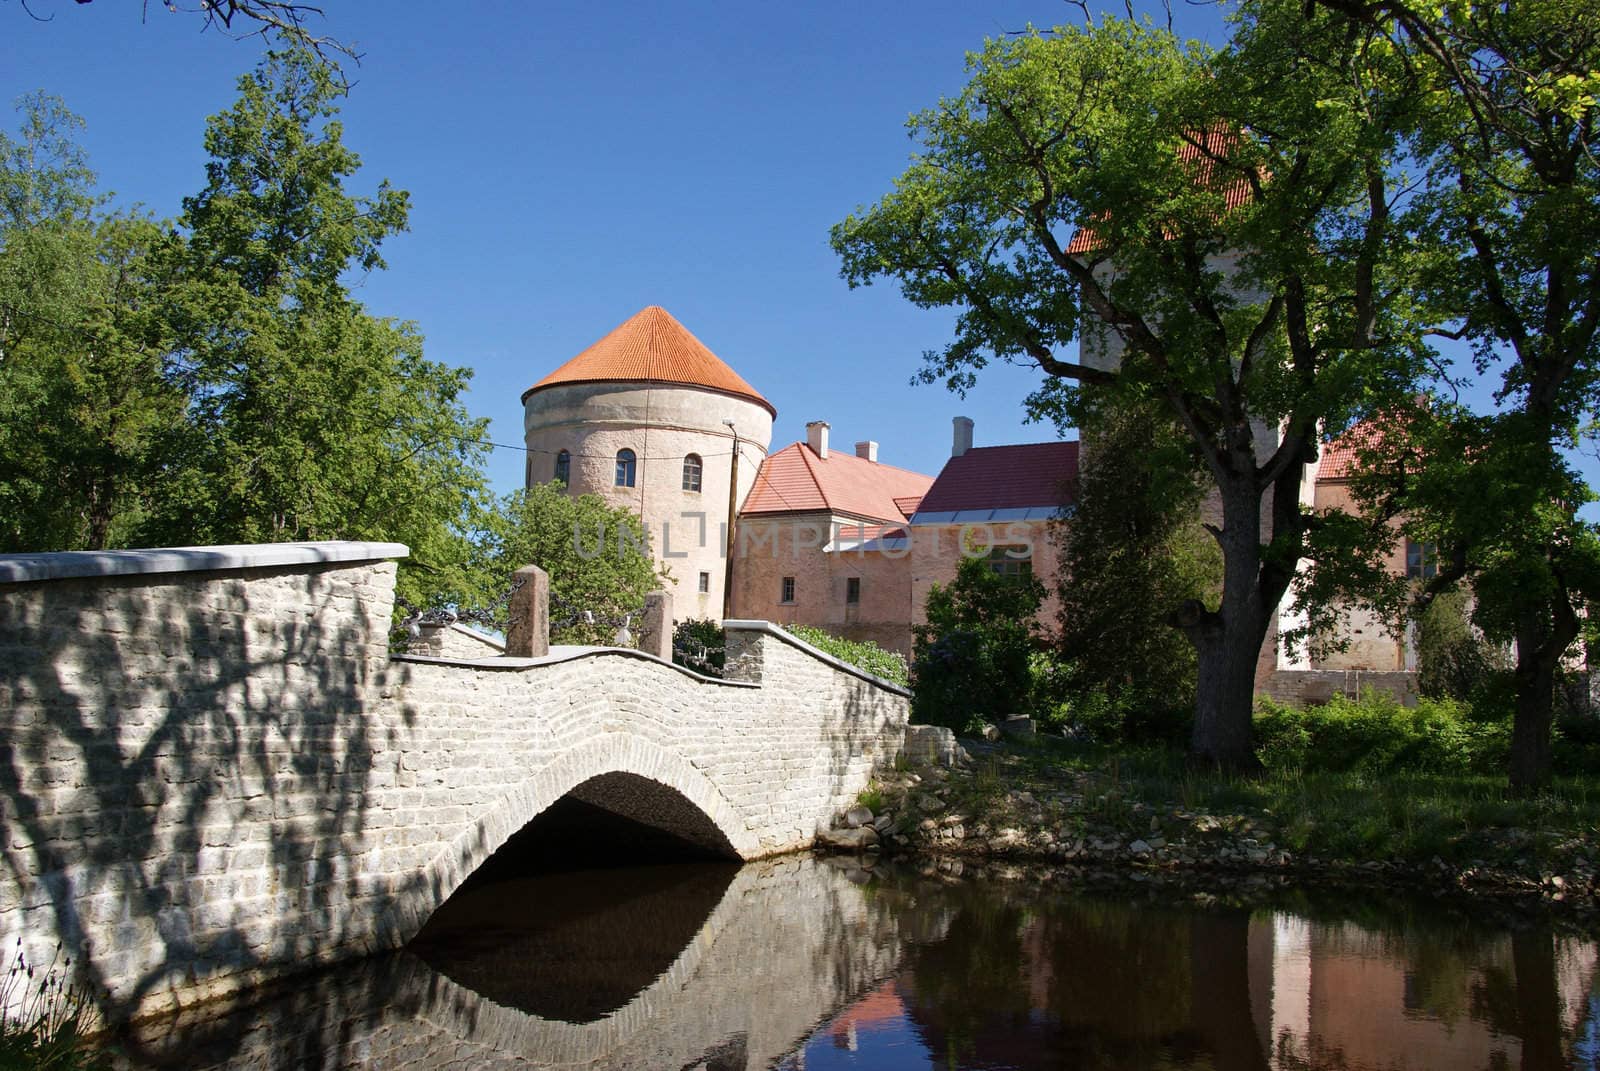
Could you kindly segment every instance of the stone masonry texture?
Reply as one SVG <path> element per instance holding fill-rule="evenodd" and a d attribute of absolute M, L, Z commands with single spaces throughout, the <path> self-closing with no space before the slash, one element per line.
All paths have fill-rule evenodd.
<path fill-rule="evenodd" d="M 731 854 L 747 860 L 799 849 L 899 751 L 908 714 L 906 696 L 839 668 L 758 627 L 729 633 L 737 681 L 712 681 L 634 652 L 591 650 L 565 657 L 464 662 L 390 656 L 387 647 L 395 571 L 392 561 L 369 562 L 36 581 L 0 585 L 0 935 L 46 963 L 58 939 L 111 1020 L 143 1016 L 330 962 L 403 945 L 474 869 L 531 819 L 574 789 L 603 803 L 606 785 L 627 784 L 630 812 L 650 810 L 649 785 L 664 822 L 694 807 Z"/>
<path fill-rule="evenodd" d="M 171 1025 L 165 1021 L 145 1043 L 155 1062 L 205 1052 L 221 1021 L 231 1050 L 200 1065 L 214 1070 L 284 1066 L 282 1053 L 297 1054 L 301 1066 L 404 1068 L 526 1068 L 531 1066 L 610 1071 L 721 1067 L 757 1070 L 773 1067 L 828 1018 L 891 976 L 909 945 L 939 939 L 951 923 L 947 907 L 898 912 L 851 881 L 849 871 L 804 855 L 766 861 L 741 869 L 669 966 L 622 1006 L 584 1022 L 492 1000 L 441 976 L 408 955 L 375 961 L 370 971 L 341 971 L 319 976 L 278 999 L 250 1006 L 224 1021 L 208 1007 Z M 635 948 L 663 926 L 647 898 L 630 918 L 610 919 L 624 947 Z"/>

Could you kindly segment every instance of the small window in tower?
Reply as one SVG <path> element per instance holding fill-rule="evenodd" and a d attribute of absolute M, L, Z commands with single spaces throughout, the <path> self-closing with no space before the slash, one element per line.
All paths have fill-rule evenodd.
<path fill-rule="evenodd" d="M 786 604 L 791 604 L 795 602 L 795 578 L 791 576 L 782 577 L 781 588 L 781 597 L 780 602 Z"/>
<path fill-rule="evenodd" d="M 709 593 L 710 587 L 710 573 L 702 571 L 698 575 L 698 591 L 701 593 Z"/>
<path fill-rule="evenodd" d="M 615 486 L 622 487 L 634 487 L 636 480 L 636 454 L 630 449 L 624 448 L 616 454 L 616 469 Z"/>
<path fill-rule="evenodd" d="M 846 589 L 846 604 L 859 604 L 861 592 L 861 579 L 858 577 L 848 577 Z"/>
<path fill-rule="evenodd" d="M 684 458 L 683 466 L 682 489 L 686 491 L 699 492 L 702 488 L 702 460 L 699 455 L 691 453 Z"/>
<path fill-rule="evenodd" d="M 554 473 L 555 481 L 565 484 L 570 484 L 570 474 L 571 456 L 569 451 L 563 449 L 556 454 Z"/>

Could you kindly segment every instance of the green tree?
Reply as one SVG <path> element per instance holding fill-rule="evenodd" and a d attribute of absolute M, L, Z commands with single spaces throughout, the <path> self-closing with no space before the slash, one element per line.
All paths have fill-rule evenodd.
<path fill-rule="evenodd" d="M 1067 693 L 1075 711 L 1104 710 L 1114 716 L 1121 735 L 1170 734 L 1193 710 L 1196 664 L 1194 648 L 1172 624 L 1172 609 L 1187 600 L 1210 598 L 1221 579 L 1215 544 L 1200 524 L 1202 486 L 1185 439 L 1158 407 L 1148 405 L 1097 412 L 1082 428 L 1084 453 L 1075 501 L 1060 523 L 1059 642 Z"/>
<path fill-rule="evenodd" d="M 562 643 L 611 645 L 620 622 L 631 614 L 635 631 L 645 596 L 671 580 L 664 570 L 658 573 L 649 549 L 649 535 L 641 519 L 625 507 L 613 507 L 599 495 L 570 496 L 562 484 L 551 482 L 514 492 L 501 499 L 481 519 L 472 560 L 457 579 L 465 582 L 446 598 L 461 610 L 503 630 L 505 622 L 505 596 L 510 592 L 514 570 L 532 564 L 544 569 L 550 576 L 550 609 L 552 639 Z"/>
<path fill-rule="evenodd" d="M 165 378 L 166 337 L 159 309 L 158 255 L 170 242 L 162 227 L 143 217 L 106 212 L 74 133 L 83 123 L 58 99 L 39 93 L 19 100 L 22 122 L 16 138 L 0 131 L 0 550 L 98 549 L 127 543 L 143 514 L 151 478 L 161 467 L 184 410 L 184 393 Z"/>
<path fill-rule="evenodd" d="M 1488 417 L 1457 413 L 1409 428 L 1412 447 L 1394 451 L 1373 485 L 1372 496 L 1408 513 L 1414 537 L 1439 543 L 1442 569 L 1421 592 L 1421 603 L 1463 578 L 1472 582 L 1477 606 L 1474 620 L 1490 638 L 1514 642 L 1516 695 L 1510 774 L 1515 791 L 1535 791 L 1549 779 L 1553 697 L 1563 658 L 1583 628 L 1577 606 L 1600 593 L 1600 537 L 1577 510 L 1594 496 L 1564 456 L 1590 422 L 1600 396 L 1600 165 L 1594 138 L 1600 115 L 1600 11 L 1583 0 L 1533 0 L 1505 5 L 1417 5 L 1398 0 L 1319 0 L 1321 4 L 1383 32 L 1383 43 L 1404 59 L 1430 94 L 1411 131 L 1427 179 L 1405 221 L 1423 266 L 1421 293 L 1439 332 L 1470 343 L 1477 373 L 1498 375 L 1500 411 Z"/>
<path fill-rule="evenodd" d="M 961 94 L 910 120 L 920 150 L 889 196 L 834 227 L 833 242 L 852 286 L 891 276 L 915 305 L 958 307 L 954 341 L 929 357 L 923 376 L 963 391 L 991 359 L 1016 361 L 1046 373 L 1027 406 L 1034 415 L 1078 424 L 1090 391 L 1157 401 L 1190 438 L 1219 507 L 1223 581 L 1218 606 L 1190 600 L 1177 609 L 1199 659 L 1192 753 L 1203 762 L 1252 768 L 1251 714 L 1256 660 L 1279 602 L 1319 535 L 1297 500 L 1302 477 L 1317 455 L 1319 430 L 1409 393 L 1420 360 L 1399 284 L 1391 212 L 1395 114 L 1411 105 L 1406 97 L 1371 92 L 1365 37 L 1339 16 L 1302 17 L 1299 3 L 1264 0 L 1244 6 L 1227 49 L 1214 54 L 1161 32 L 1118 20 L 989 42 L 968 64 L 973 77 Z M 1085 312 L 1098 323 L 1077 355 L 1069 351 Z"/>
<path fill-rule="evenodd" d="M 1507 669 L 1503 653 L 1477 633 L 1471 621 L 1471 607 L 1466 591 L 1457 589 L 1444 592 L 1430 602 L 1417 621 L 1418 689 L 1423 696 L 1480 702 L 1496 676 Z"/>
<path fill-rule="evenodd" d="M 391 539 L 407 542 L 421 567 L 402 576 L 401 595 L 419 599 L 430 584 L 449 586 L 438 574 L 463 562 L 466 521 L 485 493 L 481 467 L 484 421 L 468 417 L 461 398 L 471 373 L 427 360 L 413 325 L 373 316 L 349 295 L 349 275 L 382 269 L 381 242 L 407 225 L 408 196 L 384 182 L 368 197 L 345 188 L 361 162 L 343 143 L 333 79 L 303 52 L 271 54 L 255 72 L 240 79 L 240 100 L 207 123 L 207 187 L 184 203 L 185 242 L 174 250 L 165 310 L 175 335 L 174 372 L 188 390 L 190 433 L 180 460 L 166 470 L 146 532 L 164 541 L 251 542 L 338 538 Z"/>
<path fill-rule="evenodd" d="M 951 584 L 931 586 L 925 602 L 926 623 L 915 627 L 912 678 L 914 716 L 922 723 L 944 725 L 965 732 L 985 722 L 1032 714 L 1035 705 L 1031 660 L 1042 642 L 1036 618 L 1045 593 L 1043 585 L 1030 573 L 1002 576 L 986 558 L 964 557 Z"/>

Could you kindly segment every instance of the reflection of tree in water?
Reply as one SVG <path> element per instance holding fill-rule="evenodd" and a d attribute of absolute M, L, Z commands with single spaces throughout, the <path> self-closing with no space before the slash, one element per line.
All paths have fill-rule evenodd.
<path fill-rule="evenodd" d="M 1401 965 L 1404 972 L 1404 1016 L 1432 1020 L 1454 1030 L 1462 1022 L 1477 1023 L 1521 1050 L 1518 1066 L 1529 1070 L 1572 1067 L 1569 1051 L 1588 1016 L 1588 995 L 1594 982 L 1592 957 L 1579 942 L 1564 941 L 1548 929 L 1524 925 L 1508 933 L 1463 923 L 1461 918 L 1418 911 L 1408 905 L 1406 909 L 1366 918 L 1361 925 L 1327 923 L 1318 930 L 1321 953 L 1381 958 Z M 1505 1063 L 1505 1049 L 1485 1054 L 1486 1067 Z"/>
<path fill-rule="evenodd" d="M 1421 1046 L 1408 1054 L 1392 1047 L 1398 1066 L 1512 1067 L 1543 1071 L 1572 1067 L 1590 1003 L 1596 953 L 1588 943 L 1565 944 L 1547 929 L 1527 928 L 1510 933 L 1446 912 L 1408 906 L 1386 916 L 1369 901 L 1358 924 L 1339 917 L 1332 903 L 1320 904 L 1316 922 L 1300 917 L 1301 943 L 1285 944 L 1273 921 L 1294 919 L 1268 909 L 1175 907 L 1075 895 L 1021 894 L 993 887 L 929 888 L 921 900 L 942 898 L 956 907 L 946 940 L 911 951 L 901 985 L 908 1013 L 938 1065 L 969 1067 L 1202 1068 L 1223 1071 L 1336 1071 L 1348 1067 L 1389 1066 L 1373 1046 Z M 1385 993 L 1360 991 L 1358 962 L 1396 986 Z"/>
<path fill-rule="evenodd" d="M 1225 1055 L 1231 1068 L 1265 1067 L 1250 1015 L 1245 913 L 1207 914 L 1070 897 L 1049 897 L 1025 907 L 990 888 L 967 887 L 949 892 L 961 903 L 944 942 L 913 949 L 903 987 L 910 1015 L 938 1062 L 965 1065 L 1111 1067 L 1158 1065 L 1175 1058 L 1180 1066 L 1212 1064 L 1207 1054 Z"/>
<path fill-rule="evenodd" d="M 919 1025 L 930 1048 L 953 1063 L 977 1057 L 988 1034 L 1025 1035 L 1031 1006 L 1022 952 L 1022 933 L 1028 914 L 999 895 L 985 895 L 965 885 L 948 893 L 961 902 L 942 941 L 916 948 L 908 958 L 909 968 L 901 989 L 911 1020 Z"/>

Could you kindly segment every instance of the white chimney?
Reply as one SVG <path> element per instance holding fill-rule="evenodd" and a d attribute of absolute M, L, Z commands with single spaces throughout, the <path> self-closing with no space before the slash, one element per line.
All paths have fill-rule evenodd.
<path fill-rule="evenodd" d="M 960 457 L 972 448 L 974 423 L 972 419 L 964 416 L 953 417 L 953 428 L 952 457 Z"/>
<path fill-rule="evenodd" d="M 824 459 L 828 457 L 829 424 L 824 421 L 813 421 L 806 424 L 807 434 L 807 444 L 819 458 Z"/>
<path fill-rule="evenodd" d="M 875 441 L 867 440 L 855 443 L 855 453 L 857 457 L 873 462 L 877 462 L 879 444 Z"/>

